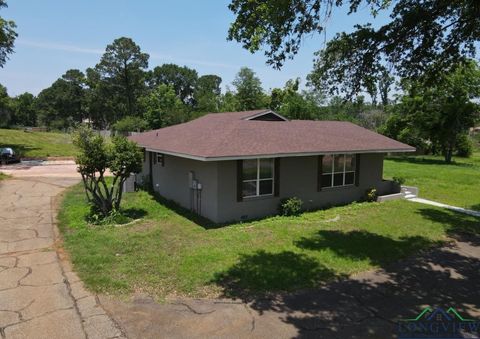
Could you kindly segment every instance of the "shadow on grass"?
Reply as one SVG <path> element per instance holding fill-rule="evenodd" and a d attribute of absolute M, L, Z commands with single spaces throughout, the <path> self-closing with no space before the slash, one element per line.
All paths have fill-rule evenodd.
<path fill-rule="evenodd" d="M 286 251 L 278 253 L 270 253 L 262 250 L 246 255 L 241 255 L 239 262 L 215 277 L 214 282 L 223 287 L 226 296 L 245 298 L 267 292 L 289 291 L 301 288 L 313 288 L 318 286 L 323 282 L 345 276 L 325 267 L 318 259 L 302 254 Z M 301 239 L 295 243 L 296 247 L 313 251 L 328 249 L 333 251 L 340 257 L 347 258 L 353 261 L 368 259 L 373 265 L 384 265 L 406 256 L 416 250 L 422 249 L 435 243 L 423 237 L 407 237 L 397 240 L 364 231 L 345 232 L 335 231 L 319 231 L 315 236 Z"/>
<path fill-rule="evenodd" d="M 119 212 L 112 214 L 104 218 L 100 217 L 93 207 L 85 216 L 85 221 L 89 224 L 98 226 L 107 225 L 122 225 L 127 224 L 137 219 L 140 219 L 146 216 L 148 213 L 145 209 L 139 208 L 129 208 L 125 209 L 121 208 Z"/>
<path fill-rule="evenodd" d="M 311 288 L 317 286 L 320 281 L 324 281 L 334 277 L 335 273 L 318 263 L 318 261 L 305 255 L 287 251 L 276 253 L 271 253 L 261 250 L 253 253 L 241 255 L 238 263 L 234 265 L 226 271 L 216 275 L 214 282 L 224 288 L 225 296 L 232 297 L 248 298 L 250 296 L 273 291 L 286 291 L 301 288 Z"/>
<path fill-rule="evenodd" d="M 427 304 L 432 307 L 453 307 L 464 316 L 474 318 L 480 307 L 478 292 L 480 285 L 480 253 L 474 252 L 467 254 L 453 244 L 446 245 L 448 251 L 443 247 L 434 247 L 428 251 L 423 251 L 396 262 L 391 262 L 411 251 L 433 243 L 421 237 L 408 237 L 397 240 L 366 232 L 355 232 L 322 231 L 312 237 L 299 240 L 296 245 L 309 250 L 331 249 L 339 256 L 354 259 L 369 259 L 383 268 L 378 272 L 367 272 L 351 278 L 334 280 L 325 285 L 321 282 L 339 275 L 306 255 L 291 252 L 269 253 L 262 251 L 242 256 L 237 264 L 215 278 L 215 282 L 224 288 L 224 297 L 238 297 L 259 314 L 266 314 L 266 319 L 277 319 L 295 328 L 297 338 L 397 338 L 397 323 L 400 319 L 415 318 Z M 459 223 L 459 219 L 453 216 L 424 211 L 426 218 L 441 218 L 449 224 Z M 458 241 L 468 240 L 474 246 L 480 246 L 480 237 L 472 235 L 467 237 L 459 236 Z M 293 293 L 283 293 L 284 290 L 307 288 Z M 469 225 L 472 220 L 466 220 Z"/>
<path fill-rule="evenodd" d="M 172 200 L 167 199 L 155 192 L 147 192 L 152 196 L 155 201 L 171 210 L 177 214 L 185 218 L 206 229 L 210 229 L 219 228 L 225 226 L 225 224 L 217 224 L 205 217 L 203 217 L 194 212 L 187 209 L 179 205 L 179 204 Z"/>
<path fill-rule="evenodd" d="M 126 217 L 132 219 L 139 219 L 144 217 L 148 214 L 146 210 L 141 208 L 129 208 L 125 209 L 121 209 L 121 214 Z"/>
<path fill-rule="evenodd" d="M 476 217 L 469 215 L 457 212 L 447 210 L 443 210 L 431 208 L 421 208 L 417 213 L 421 214 L 424 218 L 432 221 L 440 223 L 444 225 L 449 236 L 455 237 L 459 235 L 464 235 L 468 234 L 473 235 L 480 235 L 480 217 Z"/>
<path fill-rule="evenodd" d="M 391 156 L 384 159 L 389 160 L 397 162 L 402 162 L 415 164 L 436 165 L 444 165 L 453 166 L 468 167 L 472 167 L 473 165 L 474 164 L 463 163 L 459 163 L 454 160 L 449 164 L 445 162 L 445 161 L 441 159 L 437 159 L 427 158 L 416 156 L 417 157 L 402 156 L 394 157 L 396 156 Z"/>
<path fill-rule="evenodd" d="M 348 232 L 321 230 L 315 236 L 308 238 L 302 238 L 295 243 L 299 248 L 310 250 L 322 250 L 327 249 L 335 252 L 338 256 L 355 260 L 361 260 L 368 259 L 373 265 L 382 265 L 403 257 L 411 253 L 415 250 L 419 250 L 435 243 L 423 237 L 418 236 L 410 237 L 403 237 L 398 240 L 365 231 L 354 231 Z"/>
<path fill-rule="evenodd" d="M 180 205 L 176 202 L 172 200 L 167 199 L 156 192 L 152 192 L 147 190 L 148 194 L 157 202 L 185 218 L 188 219 L 199 226 L 205 229 L 216 229 L 241 223 L 250 223 L 259 222 L 280 215 L 274 214 L 266 215 L 262 217 L 248 219 L 240 221 L 236 220 L 220 223 L 216 223 L 205 217 L 201 216 L 194 212 Z M 306 209 L 301 212 L 304 213 L 312 213 L 312 212 L 328 210 L 328 209 L 333 208 L 345 206 L 352 203 L 345 203 L 343 204 L 329 204 L 322 207 L 316 208 Z"/>
<path fill-rule="evenodd" d="M 478 211 L 480 211 L 480 204 L 473 204 L 475 205 L 471 205 L 470 208 L 471 209 Z"/>

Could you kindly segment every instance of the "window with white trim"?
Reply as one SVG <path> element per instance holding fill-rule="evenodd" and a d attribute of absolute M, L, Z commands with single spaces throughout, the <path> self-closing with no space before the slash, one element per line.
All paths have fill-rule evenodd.
<path fill-rule="evenodd" d="M 273 195 L 274 185 L 274 159 L 248 159 L 242 161 L 242 197 L 246 198 L 260 196 Z"/>
<path fill-rule="evenodd" d="M 332 155 L 324 155 L 322 159 L 322 173 L 321 186 L 322 188 L 346 186 L 354 185 L 355 181 L 356 160 L 356 156 L 353 154 L 336 154 Z"/>

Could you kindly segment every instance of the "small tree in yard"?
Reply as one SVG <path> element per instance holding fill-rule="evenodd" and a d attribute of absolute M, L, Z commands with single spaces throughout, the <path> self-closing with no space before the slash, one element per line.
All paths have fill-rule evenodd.
<path fill-rule="evenodd" d="M 122 186 L 131 173 L 137 173 L 141 171 L 142 161 L 143 158 L 142 153 L 135 143 L 128 140 L 124 137 L 113 137 L 111 143 L 107 143 L 104 138 L 96 134 L 90 128 L 80 128 L 75 134 L 73 141 L 75 146 L 79 148 L 80 152 L 76 159 L 78 170 L 82 177 L 86 195 L 89 202 L 97 213 L 104 217 L 110 215 L 112 211 L 119 210 L 122 197 Z M 111 180 L 107 180 L 105 175 L 109 169 L 113 176 Z"/>

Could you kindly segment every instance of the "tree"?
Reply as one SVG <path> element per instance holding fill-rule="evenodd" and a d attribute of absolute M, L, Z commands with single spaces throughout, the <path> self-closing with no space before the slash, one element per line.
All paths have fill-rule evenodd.
<path fill-rule="evenodd" d="M 123 135 L 127 135 L 130 132 L 142 132 L 147 129 L 147 123 L 144 119 L 140 117 L 127 116 L 117 121 L 112 127 L 113 130 Z"/>
<path fill-rule="evenodd" d="M 293 58 L 300 48 L 303 37 L 323 32 L 334 7 L 349 5 L 349 14 L 356 12 L 358 8 L 370 7 L 373 16 L 391 7 L 391 20 L 376 30 L 370 24 L 356 25 L 352 33 L 340 33 L 327 43 L 326 48 L 317 54 L 318 59 L 316 68 L 320 76 L 334 91 L 341 92 L 350 97 L 366 89 L 369 77 L 377 78 L 382 71 L 384 64 L 392 65 L 391 74 L 403 77 L 414 77 L 427 76 L 431 82 L 446 69 L 476 54 L 476 44 L 480 39 L 480 2 L 476 0 L 425 0 L 421 1 L 403 0 L 348 0 L 344 1 L 324 0 L 232 0 L 228 8 L 237 16 L 229 29 L 228 38 L 239 42 L 252 53 L 264 49 L 267 62 L 276 68 L 280 68 L 287 58 Z"/>
<path fill-rule="evenodd" d="M 385 108 L 389 103 L 389 95 L 390 89 L 391 87 L 394 82 L 394 76 L 393 78 L 385 68 L 380 74 L 378 81 L 378 89 L 380 96 L 382 104 Z"/>
<path fill-rule="evenodd" d="M 13 49 L 15 40 L 18 35 L 15 31 L 16 26 L 14 22 L 10 20 L 6 20 L 0 17 L 0 67 L 4 68 L 3 67 L 6 62 L 8 58 L 8 55 L 13 53 Z M 0 9 L 7 7 L 6 0 L 0 0 Z"/>
<path fill-rule="evenodd" d="M 315 113 L 310 104 L 300 92 L 299 94 L 299 89 L 300 79 L 298 78 L 294 80 L 288 80 L 283 89 L 275 88 L 272 91 L 270 97 L 270 108 L 276 111 L 282 115 L 290 119 L 300 119 L 304 120 L 313 119 Z"/>
<path fill-rule="evenodd" d="M 262 87 L 260 79 L 256 76 L 254 71 L 246 67 L 240 69 L 232 83 L 236 89 L 236 97 L 239 103 L 240 110 L 251 110 L 263 108 L 265 107 L 264 96 Z"/>
<path fill-rule="evenodd" d="M 79 154 L 76 158 L 76 162 L 78 166 L 78 171 L 81 175 L 87 199 L 91 205 L 94 213 L 98 214 L 102 217 L 106 217 L 114 211 L 119 211 L 122 198 L 122 188 L 125 181 L 132 173 L 137 173 L 141 171 L 143 156 L 141 151 L 136 144 L 128 140 L 124 137 L 117 136 L 112 138 L 112 143 L 108 145 L 103 137 L 96 134 L 89 128 L 82 127 L 75 134 L 73 140 L 74 144 L 79 150 Z M 112 181 L 106 180 L 105 175 L 108 169 L 109 169 L 113 176 Z"/>
<path fill-rule="evenodd" d="M 227 86 L 227 92 L 226 90 L 225 94 L 221 95 L 219 99 L 219 112 L 233 112 L 241 110 L 240 102 L 234 92 L 232 92 Z"/>
<path fill-rule="evenodd" d="M 36 107 L 38 110 L 38 117 L 40 123 L 55 129 L 62 129 L 71 127 L 76 123 L 80 123 L 86 115 L 85 98 L 86 94 L 85 83 L 85 76 L 81 71 L 73 69 L 66 72 L 62 77 L 57 80 L 49 87 L 41 91 L 38 96 L 36 102 Z"/>
<path fill-rule="evenodd" d="M 7 88 L 0 84 L 0 126 L 3 127 L 7 127 L 10 125 L 11 115 L 11 105 L 10 98 L 7 92 Z"/>
<path fill-rule="evenodd" d="M 185 104 L 193 106 L 194 92 L 197 84 L 198 76 L 197 71 L 196 71 L 185 66 L 182 67 L 175 64 L 166 64 L 155 67 L 149 75 L 149 83 L 151 88 L 156 88 L 158 85 L 163 84 L 171 86 L 178 97 Z"/>
<path fill-rule="evenodd" d="M 205 75 L 198 78 L 197 85 L 195 91 L 194 97 L 196 104 L 196 110 L 202 112 L 217 112 L 219 108 L 219 98 L 221 94 L 221 90 L 220 85 L 222 81 L 221 77 L 214 75 Z"/>
<path fill-rule="evenodd" d="M 141 98 L 141 106 L 144 113 L 144 118 L 151 129 L 156 129 L 180 123 L 185 121 L 185 113 L 186 109 L 181 100 L 177 97 L 173 88 L 172 85 L 160 84 L 146 96 Z"/>
<path fill-rule="evenodd" d="M 87 68 L 86 73 L 86 82 L 87 86 L 85 98 L 86 106 L 86 115 L 90 120 L 95 128 L 104 129 L 108 127 L 117 121 L 117 107 L 122 104 L 115 101 L 115 93 L 112 87 L 106 82 L 101 79 L 101 76 L 97 69 L 93 68 Z"/>
<path fill-rule="evenodd" d="M 411 138 L 412 134 L 419 142 L 428 142 L 441 151 L 447 163 L 451 162 L 453 154 L 460 140 L 475 123 L 479 116 L 480 107 L 477 102 L 480 97 L 480 68 L 472 61 L 465 64 L 458 65 L 456 69 L 438 77 L 435 84 L 419 81 L 404 81 L 403 85 L 407 94 L 402 97 L 397 109 L 397 113 L 392 116 L 387 123 L 386 133 L 401 140 L 406 137 Z"/>
<path fill-rule="evenodd" d="M 30 93 L 26 92 L 12 99 L 11 101 L 13 114 L 12 124 L 16 125 L 27 126 L 36 126 L 37 120 L 37 115 L 35 103 L 35 96 Z"/>
<path fill-rule="evenodd" d="M 122 37 L 115 40 L 106 47 L 106 51 L 103 55 L 100 62 L 95 68 L 99 76 L 98 81 L 105 82 L 103 86 L 109 89 L 102 92 L 109 95 L 109 105 L 114 107 L 115 118 L 109 120 L 115 121 L 127 115 L 134 115 L 138 114 L 137 105 L 138 98 L 144 93 L 145 87 L 144 83 L 145 77 L 144 71 L 148 66 L 149 55 L 141 52 L 140 47 L 131 39 L 126 37 Z"/>

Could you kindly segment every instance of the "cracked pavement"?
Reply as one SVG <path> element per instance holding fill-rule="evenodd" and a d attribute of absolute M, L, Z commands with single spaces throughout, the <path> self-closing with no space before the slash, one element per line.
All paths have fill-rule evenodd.
<path fill-rule="evenodd" d="M 122 338 L 125 337 L 117 324 L 109 317 L 99 303 L 98 297 L 88 292 L 72 269 L 58 245 L 58 234 L 56 226 L 55 197 L 67 187 L 80 181 L 73 165 L 50 165 L 48 166 L 37 166 L 32 170 L 25 168 L 8 172 L 15 177 L 0 182 L 0 335 L 1 339 L 26 338 Z"/>

